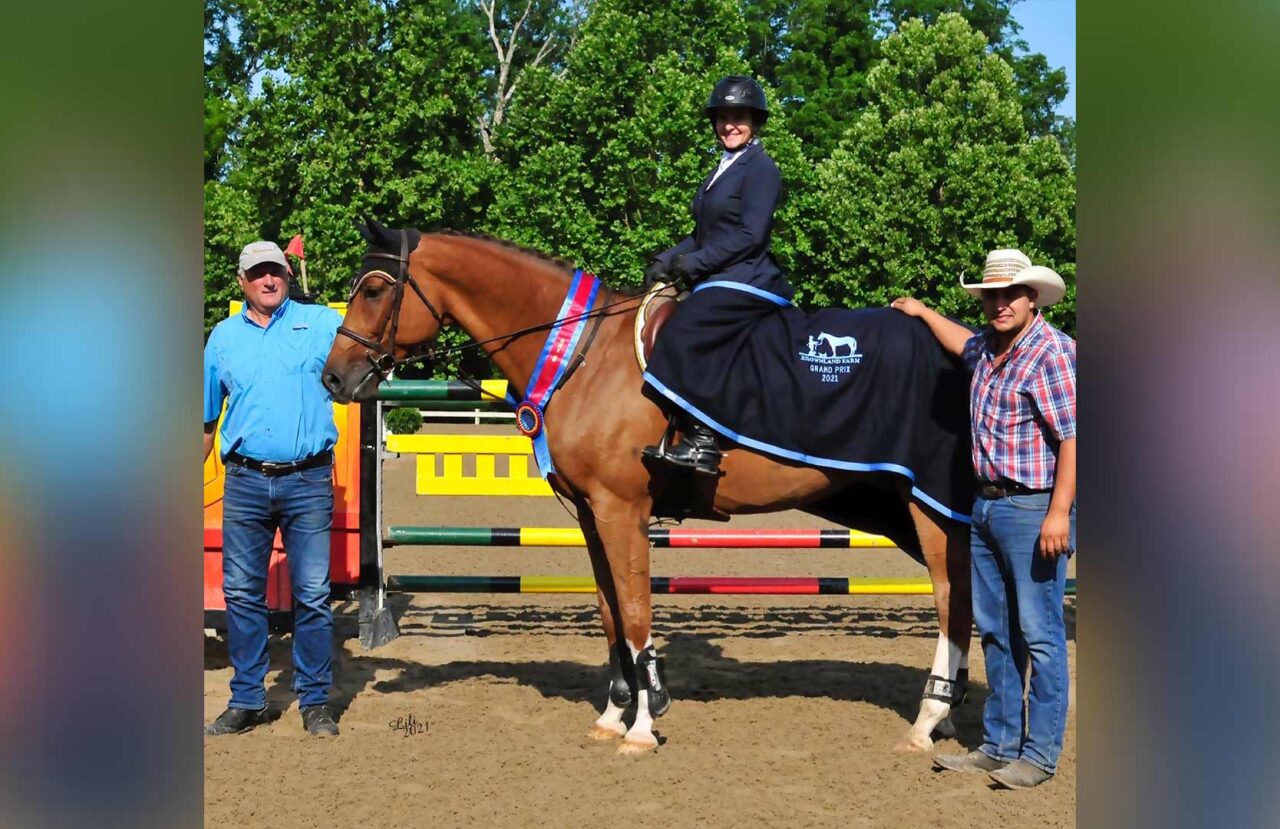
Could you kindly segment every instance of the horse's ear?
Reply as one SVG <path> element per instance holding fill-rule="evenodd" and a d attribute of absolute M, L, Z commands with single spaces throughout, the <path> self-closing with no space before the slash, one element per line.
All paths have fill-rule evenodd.
<path fill-rule="evenodd" d="M 379 246 L 382 240 L 382 234 L 383 228 L 374 220 L 367 218 L 362 222 L 356 221 L 355 225 L 362 238 L 372 246 Z"/>

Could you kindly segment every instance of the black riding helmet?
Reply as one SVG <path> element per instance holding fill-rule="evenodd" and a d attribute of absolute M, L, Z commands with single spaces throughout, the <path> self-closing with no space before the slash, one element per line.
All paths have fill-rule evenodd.
<path fill-rule="evenodd" d="M 755 79 L 745 76 L 727 76 L 715 84 L 704 110 L 714 129 L 715 123 L 715 110 L 720 107 L 740 106 L 751 109 L 755 115 L 754 121 L 757 128 L 768 120 L 768 110 L 764 90 Z"/>

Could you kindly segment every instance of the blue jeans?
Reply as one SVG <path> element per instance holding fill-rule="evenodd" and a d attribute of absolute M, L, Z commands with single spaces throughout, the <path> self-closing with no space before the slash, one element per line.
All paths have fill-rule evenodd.
<path fill-rule="evenodd" d="M 974 620 L 981 638 L 990 693 L 983 711 L 984 740 L 980 750 L 995 759 L 1011 761 L 1020 757 L 1049 773 L 1055 773 L 1066 727 L 1069 675 L 1063 605 L 1065 591 L 1067 555 L 1048 561 L 1037 550 L 1041 525 L 1046 515 L 1051 495 L 1046 493 L 993 499 L 976 498 L 970 535 Z M 1075 548 L 1076 511 L 1073 505 L 1070 516 L 1070 545 Z M 1031 666 L 1029 690 L 1024 718 L 1024 678 L 1029 660 Z"/>
<path fill-rule="evenodd" d="M 275 530 L 279 527 L 288 561 L 294 612 L 293 648 L 294 684 L 301 706 L 326 704 L 332 680 L 332 612 L 330 606 L 330 534 L 333 517 L 332 469 L 323 467 L 272 478 L 238 465 L 226 465 L 223 512 L 224 582 L 230 660 L 234 669 L 229 707 L 259 710 L 266 706 L 264 682 L 268 667 L 268 612 L 266 598 L 268 567 Z"/>

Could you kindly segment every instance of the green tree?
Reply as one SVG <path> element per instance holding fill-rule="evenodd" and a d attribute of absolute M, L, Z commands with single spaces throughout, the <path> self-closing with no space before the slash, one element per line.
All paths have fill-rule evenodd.
<path fill-rule="evenodd" d="M 486 107 L 478 123 L 486 153 L 494 155 L 493 133 L 502 126 L 508 106 L 527 70 L 544 65 L 555 71 L 563 71 L 564 57 L 573 44 L 579 27 L 589 12 L 590 0 L 527 0 L 504 3 L 499 0 L 477 0 L 494 54 L 493 70 L 487 72 Z"/>
<path fill-rule="evenodd" d="M 225 297 L 234 294 L 234 258 L 240 246 L 255 238 L 286 239 L 298 232 L 306 235 L 310 289 L 323 300 L 341 300 L 362 246 L 351 222 L 361 216 L 397 217 L 407 222 L 468 221 L 475 191 L 486 185 L 475 119 L 482 102 L 481 32 L 473 13 L 448 0 L 408 4 L 367 1 L 336 5 L 318 0 L 291 0 L 287 2 L 246 2 L 238 8 L 239 50 L 260 56 L 261 70 L 250 81 L 258 90 L 243 90 L 232 132 L 233 148 L 223 174 L 206 182 L 206 247 L 207 323 L 225 314 Z"/>
<path fill-rule="evenodd" d="M 945 298 L 938 279 L 978 265 L 986 248 L 1020 241 L 1036 259 L 1064 264 L 1074 259 L 1074 122 L 1056 119 L 1050 129 L 1062 146 L 1027 124 L 1047 111 L 1029 102 L 1019 70 L 997 54 L 1016 35 L 1007 0 L 965 0 L 963 17 L 939 14 L 945 2 L 884 0 L 838 4 L 829 0 L 762 0 L 744 13 L 739 0 L 497 0 L 357 1 L 341 5 L 315 0 L 208 0 L 206 7 L 206 324 L 219 320 L 235 291 L 234 256 L 251 239 L 306 235 L 311 290 L 322 300 L 342 299 L 363 246 L 351 222 L 368 215 L 395 224 L 481 229 L 574 260 L 616 284 L 635 284 L 648 257 L 690 231 L 689 200 L 715 159 L 715 143 L 702 109 L 710 84 L 727 73 L 761 76 L 773 105 L 764 141 L 783 172 L 784 194 L 774 231 L 774 250 L 804 299 L 819 304 L 876 304 L 898 291 Z M 935 26 L 901 17 L 911 11 L 937 21 Z"/>
<path fill-rule="evenodd" d="M 206 108 L 206 324 L 210 326 L 225 315 L 226 300 L 235 295 L 234 259 L 239 247 L 255 238 L 282 239 L 305 234 L 310 292 L 327 301 L 342 299 L 363 247 L 352 221 L 368 215 L 403 225 L 470 227 L 480 225 L 502 166 L 484 152 L 483 123 L 492 117 L 501 90 L 492 34 L 510 47 L 510 29 L 527 9 L 516 43 L 535 56 L 552 39 L 568 45 L 571 17 L 546 0 L 496 4 L 435 0 L 411 3 L 371 0 L 335 4 L 322 0 L 215 0 L 206 10 L 206 56 L 209 97 L 219 102 Z M 509 84 L 525 65 L 518 50 L 509 64 Z M 559 54 L 548 45 L 542 53 L 552 67 Z"/>
<path fill-rule="evenodd" d="M 1076 127 L 1075 119 L 1067 117 L 1059 117 L 1053 128 L 1053 132 L 1064 152 L 1074 172 L 1077 164 Z"/>
<path fill-rule="evenodd" d="M 204 152 L 205 180 L 209 181 L 222 174 L 236 119 L 236 112 L 246 96 L 251 80 L 260 70 L 260 56 L 257 52 L 241 48 L 241 43 L 254 40 L 254 33 L 244 31 L 241 5 L 234 0 L 206 0 L 204 22 L 205 148 Z"/>
<path fill-rule="evenodd" d="M 648 257 L 690 232 L 689 200 L 715 160 L 715 140 L 703 110 L 710 87 L 719 77 L 748 70 L 740 56 L 746 33 L 736 0 L 642 2 L 638 0 L 598 0 L 562 70 L 531 69 L 516 96 L 517 106 L 496 136 L 506 175 L 496 186 L 486 228 L 496 234 L 575 261 L 618 284 L 637 284 Z M 787 132 L 785 116 L 770 119 L 765 141 L 786 177 L 794 181 L 811 173 L 796 140 Z"/>
<path fill-rule="evenodd" d="M 852 116 L 864 106 L 866 94 L 866 73 L 878 58 L 880 23 L 877 18 L 877 0 L 850 0 L 844 3 L 825 0 L 798 0 L 787 17 L 787 30 L 782 37 L 786 58 L 776 71 L 779 95 L 793 129 L 815 159 L 825 158 L 834 147 Z"/>
<path fill-rule="evenodd" d="M 996 50 L 1012 67 L 1022 106 L 1022 117 L 1029 132 L 1036 136 L 1053 134 L 1061 117 L 1056 115 L 1056 109 L 1067 94 L 1067 76 L 1064 68 L 1051 68 L 1046 57 L 1041 53 L 1015 54 L 1011 47 Z M 1025 51 L 1026 43 L 1018 41 Z"/>
<path fill-rule="evenodd" d="M 1051 310 L 1050 320 L 1074 331 L 1075 187 L 1073 170 L 1055 138 L 1028 136 L 1013 70 L 1003 58 L 986 50 L 986 38 L 957 14 L 943 14 L 932 27 L 918 20 L 906 22 L 882 44 L 883 60 L 868 73 L 869 101 L 833 154 L 817 171 L 817 186 L 804 210 L 813 238 L 815 265 L 823 277 L 800 282 L 802 298 L 817 305 L 879 306 L 904 293 L 923 298 L 944 313 L 979 321 L 975 303 L 957 286 L 957 277 L 976 278 L 989 248 L 1019 246 L 1034 262 L 1055 267 L 1069 280 L 1068 300 Z"/>
<path fill-rule="evenodd" d="M 1013 16 L 1013 9 L 1019 0 L 884 0 L 884 14 L 897 28 L 910 19 L 919 19 L 930 25 L 946 13 L 958 13 L 977 31 L 985 35 L 990 50 L 1004 58 L 1012 68 L 1021 103 L 1024 125 L 1032 136 L 1050 135 L 1056 122 L 1054 112 L 1067 93 L 1067 82 L 1065 69 L 1051 67 L 1043 54 L 1029 52 L 1029 45 L 1018 35 L 1022 28 Z"/>
<path fill-rule="evenodd" d="M 1067 92 L 1065 70 L 1051 68 L 1043 54 L 1028 52 L 1028 45 L 1016 36 L 1021 29 L 1012 15 L 1015 0 L 777 0 L 745 0 L 743 9 L 748 39 L 744 55 L 757 75 L 778 90 L 781 103 L 787 110 L 792 131 L 801 139 L 810 158 L 828 158 L 850 118 L 867 103 L 866 74 L 879 59 L 882 38 L 914 18 L 931 25 L 944 12 L 957 12 L 986 37 L 989 49 L 1005 58 L 1014 68 L 1026 127 L 1034 135 L 1049 135 L 1057 122 L 1054 111 Z"/>

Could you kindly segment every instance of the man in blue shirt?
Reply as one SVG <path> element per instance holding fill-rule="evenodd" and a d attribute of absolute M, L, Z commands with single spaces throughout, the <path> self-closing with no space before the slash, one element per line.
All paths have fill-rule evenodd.
<path fill-rule="evenodd" d="M 288 272 L 284 255 L 275 243 L 259 241 L 245 247 L 239 259 L 238 282 L 245 296 L 244 311 L 219 323 L 210 334 L 204 350 L 204 457 L 211 453 L 218 416 L 227 401 L 219 437 L 225 470 L 223 514 L 223 563 L 229 654 L 234 671 L 228 708 L 205 729 L 209 736 L 243 732 L 267 720 L 264 682 L 268 666 L 266 584 L 274 532 L 280 530 L 288 560 L 294 606 L 293 661 L 304 729 L 315 736 L 335 736 L 339 731 L 327 704 L 331 682 L 332 615 L 329 603 L 330 532 L 333 514 L 332 450 L 338 438 L 330 396 L 319 379 L 342 316 L 323 306 L 300 304 L 288 298 Z"/>

